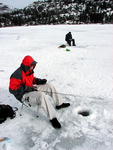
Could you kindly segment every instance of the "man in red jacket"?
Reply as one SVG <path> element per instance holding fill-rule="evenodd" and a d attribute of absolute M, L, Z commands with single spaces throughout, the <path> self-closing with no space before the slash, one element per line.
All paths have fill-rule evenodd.
<path fill-rule="evenodd" d="M 64 108 L 70 106 L 70 104 L 68 103 L 64 103 L 62 99 L 59 95 L 56 94 L 57 92 L 55 88 L 52 85 L 48 84 L 46 79 L 41 79 L 34 77 L 34 71 L 33 71 L 37 63 L 31 56 L 25 56 L 22 62 L 20 67 L 11 75 L 10 80 L 9 90 L 16 98 L 17 99 L 23 103 L 27 103 L 31 106 L 36 106 L 40 105 L 44 110 L 47 114 L 53 127 L 59 129 L 57 128 L 61 128 L 61 125 L 57 119 L 56 114 L 56 112 L 51 102 L 52 100 L 54 101 L 56 105 L 56 109 L 59 109 Z"/>

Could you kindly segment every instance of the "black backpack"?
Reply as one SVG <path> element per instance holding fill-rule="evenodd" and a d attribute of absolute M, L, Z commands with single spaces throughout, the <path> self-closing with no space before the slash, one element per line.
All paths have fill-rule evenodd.
<path fill-rule="evenodd" d="M 13 108 L 9 105 L 1 104 L 0 107 L 0 123 L 4 122 L 7 118 L 11 118 L 12 119 L 16 116 L 16 112 L 15 111 L 17 110 L 13 110 Z"/>

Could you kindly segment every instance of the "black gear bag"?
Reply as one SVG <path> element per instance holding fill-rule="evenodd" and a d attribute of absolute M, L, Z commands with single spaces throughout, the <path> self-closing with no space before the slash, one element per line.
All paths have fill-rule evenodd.
<path fill-rule="evenodd" d="M 17 110 L 16 106 L 14 111 L 13 108 L 9 105 L 1 104 L 0 107 L 0 123 L 3 123 L 7 118 L 11 118 L 12 119 L 16 116 L 16 112 L 15 111 Z"/>

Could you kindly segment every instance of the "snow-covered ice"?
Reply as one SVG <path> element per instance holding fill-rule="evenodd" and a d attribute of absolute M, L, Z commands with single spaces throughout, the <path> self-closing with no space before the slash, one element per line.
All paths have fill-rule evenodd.
<path fill-rule="evenodd" d="M 0 29 L 0 104 L 10 104 L 11 106 L 20 108 L 15 119 L 8 119 L 2 124 L 0 124 L 0 137 L 7 137 L 11 139 L 0 143 L 0 150 L 112 150 L 113 146 L 113 58 L 113 25 L 101 25 L 99 24 L 95 25 L 55 25 L 19 27 L 9 27 Z M 57 111 L 59 119 L 62 125 L 62 130 L 55 130 L 50 124 L 44 113 L 39 112 L 39 117 L 37 118 L 33 110 L 24 107 L 22 116 L 18 115 L 22 105 L 8 92 L 9 80 L 10 76 L 20 65 L 22 60 L 25 55 L 31 55 L 38 63 L 35 69 L 35 75 L 40 78 L 45 78 L 58 89 L 59 93 L 65 93 L 70 95 L 63 95 L 66 101 L 72 103 L 69 108 Z M 66 52 L 66 48 L 58 48 L 61 44 L 65 44 L 65 34 L 70 31 L 71 31 L 76 43 L 77 47 L 67 47 L 71 50 Z M 77 113 L 83 110 L 89 110 L 90 115 L 85 117 Z"/>

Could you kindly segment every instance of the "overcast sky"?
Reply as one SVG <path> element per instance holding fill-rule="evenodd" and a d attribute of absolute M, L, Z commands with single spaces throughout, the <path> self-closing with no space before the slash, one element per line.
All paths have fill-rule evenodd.
<path fill-rule="evenodd" d="M 35 1 L 39 1 L 37 0 L 0 0 L 0 2 L 6 4 L 11 8 L 23 8 L 32 3 Z"/>

